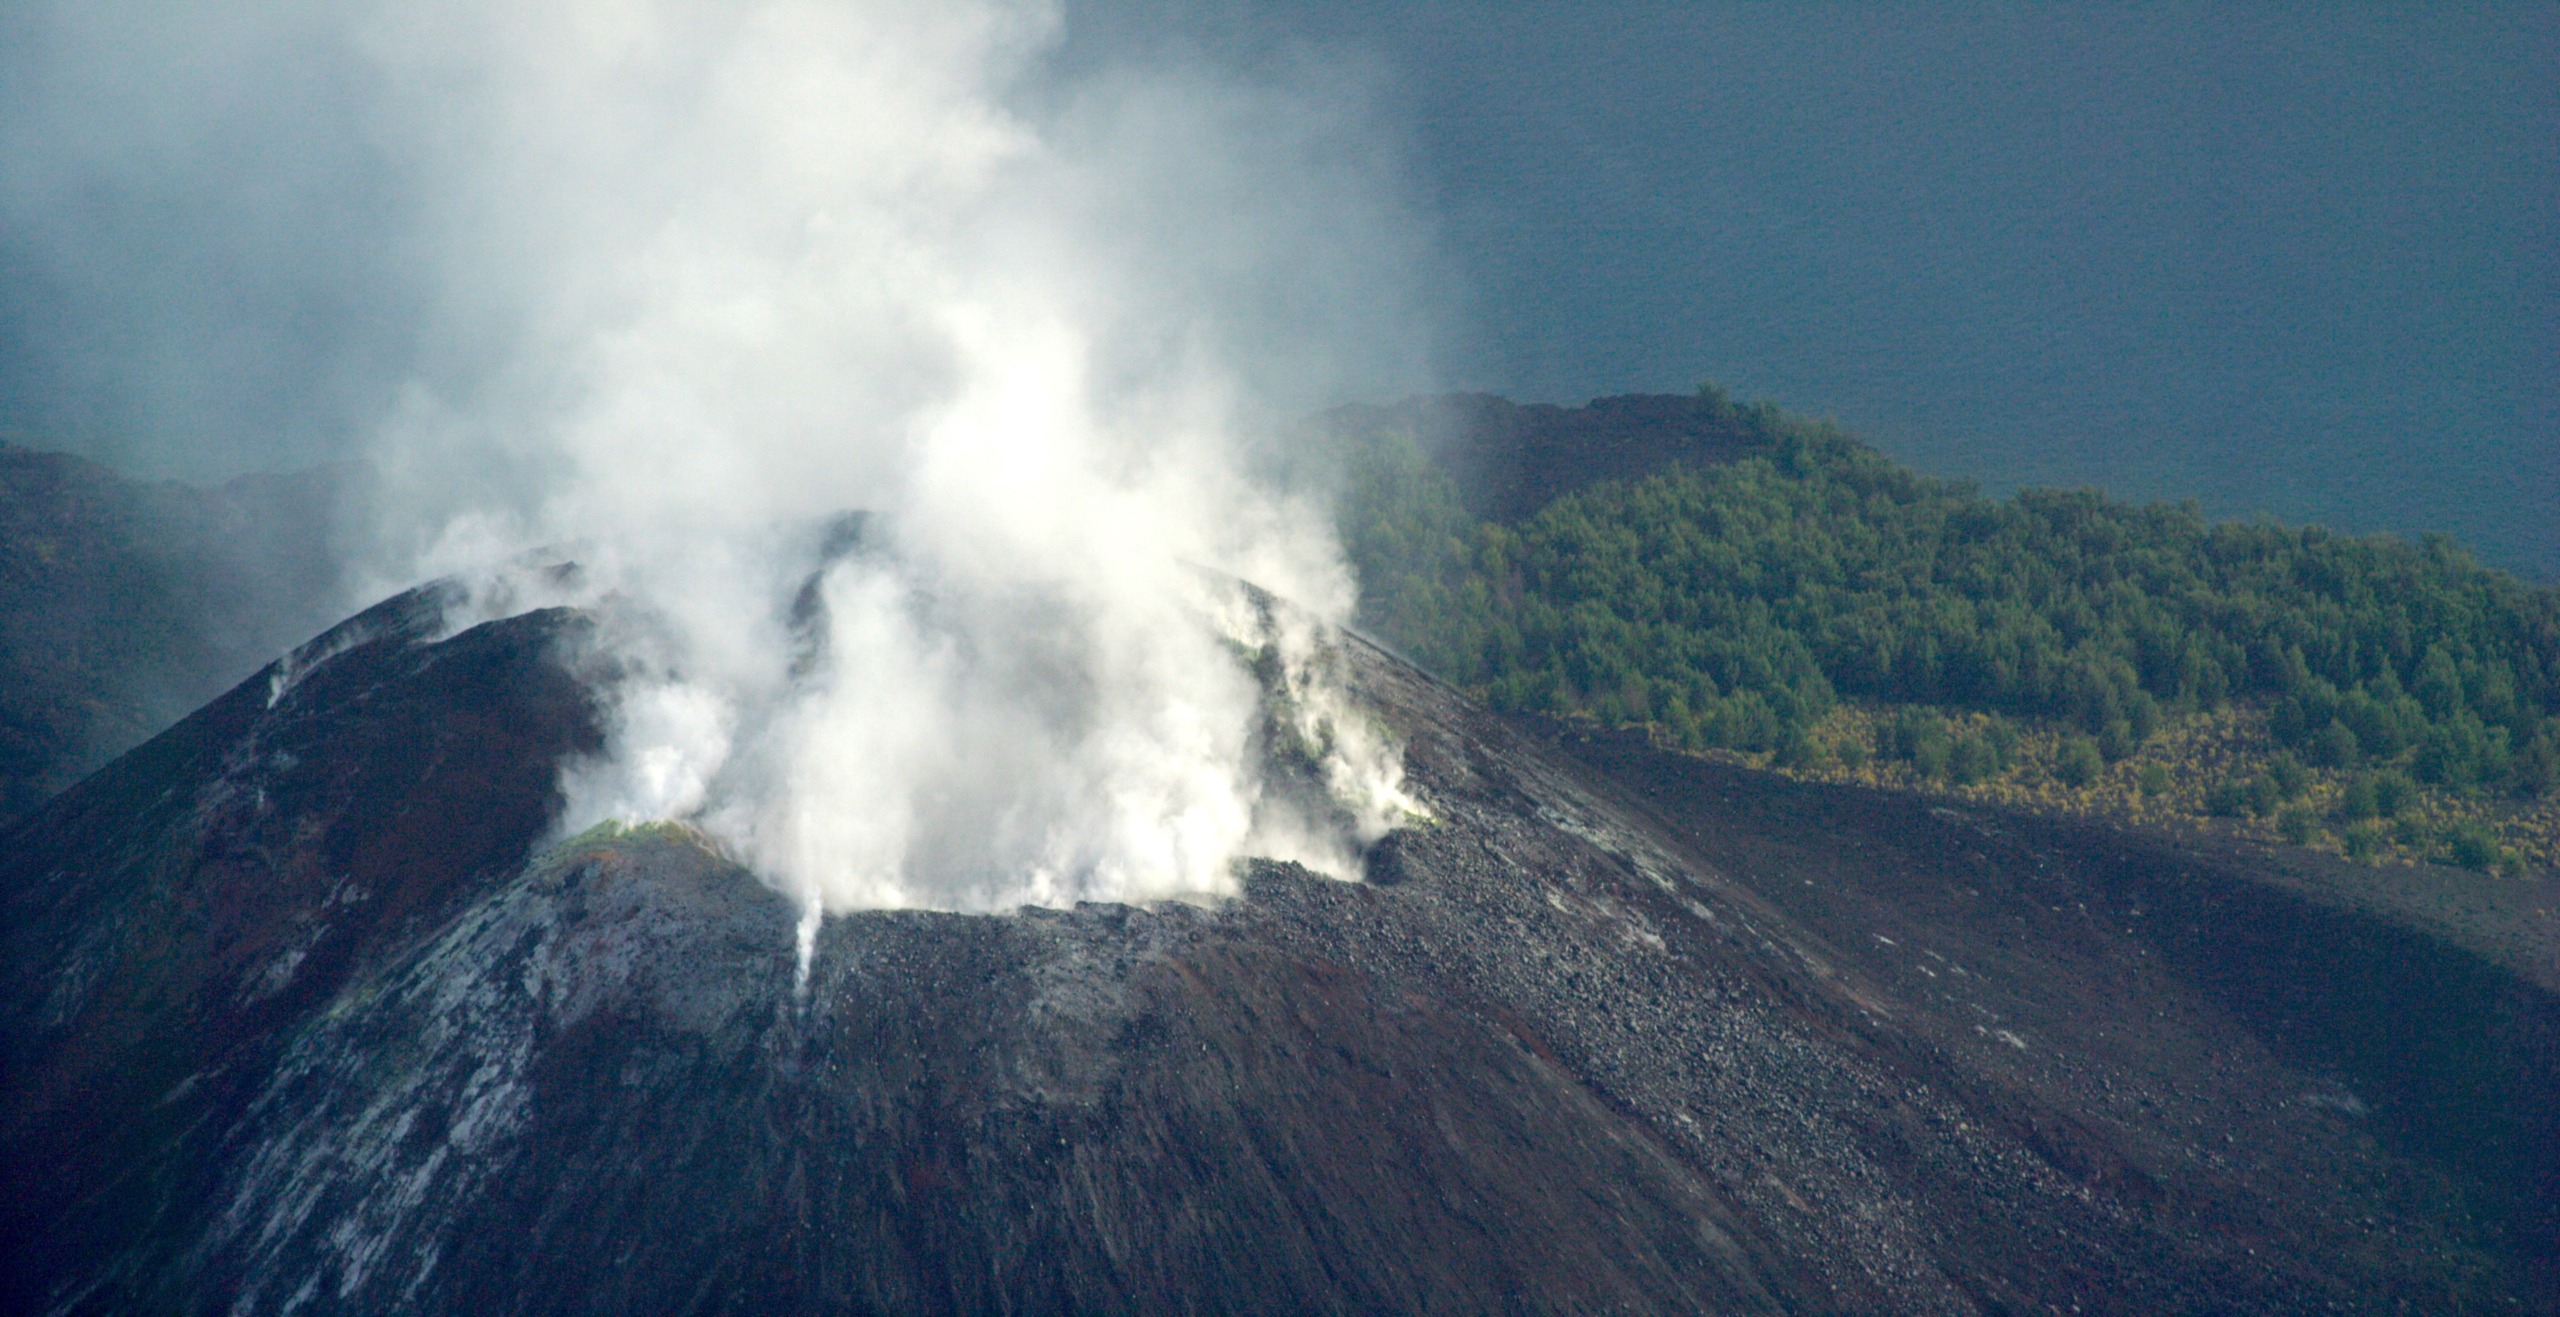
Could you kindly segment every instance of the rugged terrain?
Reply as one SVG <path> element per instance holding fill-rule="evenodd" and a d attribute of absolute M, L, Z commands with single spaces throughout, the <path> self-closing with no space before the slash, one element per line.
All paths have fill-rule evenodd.
<path fill-rule="evenodd" d="M 830 920 L 799 991 L 786 903 L 680 828 L 553 837 L 557 764 L 598 744 L 580 614 L 538 611 L 446 637 L 431 591 L 391 602 L 247 682 L 0 835 L 0 1276 L 11 1312 L 1360 1311 L 2219 1312 L 2551 1310 L 2560 1170 L 2560 1003 L 2517 964 L 2125 835 L 1777 778 L 1498 719 L 1356 639 L 1342 642 L 1358 690 L 1405 740 L 1408 772 L 1435 817 L 1379 844 L 1360 883 L 1258 862 L 1239 901 L 976 916 L 889 911 Z"/>
<path fill-rule="evenodd" d="M 132 480 L 73 455 L 16 447 L 0 438 L 0 824 L 13 819 L 183 716 L 337 618 L 338 559 L 331 541 L 335 502 L 356 472 L 345 467 L 243 477 L 214 488 Z"/>

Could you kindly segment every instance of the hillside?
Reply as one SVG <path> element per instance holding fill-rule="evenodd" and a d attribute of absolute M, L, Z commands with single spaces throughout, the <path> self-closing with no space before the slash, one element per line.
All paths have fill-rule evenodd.
<path fill-rule="evenodd" d="M 2262 523 L 2208 524 L 2192 505 L 2128 506 L 2089 492 L 2027 491 L 2004 501 L 1905 470 L 1828 425 L 1733 402 L 1710 388 L 1685 405 L 1594 403 L 1593 417 L 1676 416 L 1652 441 L 1617 438 L 1585 465 L 1551 443 L 1534 463 L 1547 498 L 1533 508 L 1470 495 L 1469 443 L 1447 417 L 1503 414 L 1474 401 L 1343 418 L 1351 472 L 1342 528 L 1363 586 L 1365 627 L 1496 707 L 1648 729 L 1663 744 L 1816 777 L 1929 788 L 1991 801 L 2140 821 L 2197 821 L 2354 855 L 2509 870 L 2560 865 L 2560 590 L 2529 587 L 2435 538 L 2417 544 Z M 1516 429 L 1495 427 L 1488 451 L 1517 451 Z"/>
<path fill-rule="evenodd" d="M 1810 778 L 1895 787 L 2145 826 L 2202 827 L 2374 860 L 2515 871 L 2560 863 L 2560 595 L 2480 567 L 2450 543 L 2336 536 L 2315 528 L 2205 523 L 2191 506 L 2125 506 L 2088 493 L 2030 492 L 2002 501 L 1906 471 L 1831 428 L 1706 390 L 1694 396 L 1634 396 L 1569 409 L 1474 395 L 1334 410 L 1319 421 L 1348 458 L 1342 530 L 1363 585 L 1365 628 L 1498 708 L 1646 728 L 1663 745 Z M 0 822 L 24 811 L 327 623 L 336 588 L 329 520 L 345 471 L 246 477 L 214 490 L 132 481 L 68 456 L 0 445 Z"/>
<path fill-rule="evenodd" d="M 1632 745 L 1558 744 L 1353 639 L 1338 641 L 1355 694 L 1397 736 L 1430 820 L 1389 835 L 1354 882 L 1252 860 L 1240 900 L 977 916 L 884 910 L 828 920 L 804 991 L 794 989 L 791 905 L 681 826 L 553 836 L 559 763 L 598 745 L 596 700 L 577 675 L 591 617 L 552 609 L 444 634 L 433 589 L 385 604 L 307 659 L 283 700 L 262 673 L 25 819 L 0 852 L 0 1308 L 13 1312 L 973 1312 L 977 1311 L 2298 1312 L 2547 1309 L 2560 1290 L 2548 1244 L 2560 1177 L 2554 986 L 2399 925 L 2301 900 L 2222 862 L 1862 789 L 1789 782 Z"/>
<path fill-rule="evenodd" d="M 1676 468 L 1699 469 L 1771 450 L 1772 435 L 1715 395 L 1631 395 L 1596 399 L 1579 408 L 1517 403 L 1490 394 L 1460 394 L 1381 405 L 1347 405 L 1318 417 L 1318 426 L 1339 435 L 1400 434 L 1445 473 L 1459 507 L 1470 517 L 1511 522 L 1535 512 L 1562 493 L 1604 481 L 1638 479 Z"/>
<path fill-rule="evenodd" d="M 130 480 L 76 456 L 0 444 L 0 824 L 4 824 L 198 706 L 332 621 L 338 585 L 330 522 L 340 470 L 243 477 L 213 489 Z"/>

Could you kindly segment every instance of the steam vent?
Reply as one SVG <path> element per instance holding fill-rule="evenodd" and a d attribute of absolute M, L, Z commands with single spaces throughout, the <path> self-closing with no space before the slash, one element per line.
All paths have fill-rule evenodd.
<path fill-rule="evenodd" d="M 437 635 L 435 596 L 421 593 L 358 618 L 289 689 L 265 672 L 41 809 L 0 839 L 0 1280 L 12 1313 L 1080 1312 L 2321 1312 L 2529 1308 L 2552 1227 L 2560 1021 L 2547 988 L 2478 957 L 2116 835 L 1766 777 L 1496 718 L 1357 638 L 1339 637 L 1353 689 L 1404 740 L 1408 781 L 1433 815 L 1374 846 L 1360 882 L 1256 860 L 1237 901 L 972 915 L 888 912 L 828 918 L 797 990 L 793 906 L 681 827 L 554 837 L 560 762 L 600 744 L 598 710 L 566 655 L 591 621 L 553 609 Z"/>

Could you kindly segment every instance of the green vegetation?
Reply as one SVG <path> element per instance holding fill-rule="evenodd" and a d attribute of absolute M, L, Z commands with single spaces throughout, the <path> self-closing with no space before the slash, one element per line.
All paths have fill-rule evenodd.
<path fill-rule="evenodd" d="M 2060 731 L 2042 770 L 2069 788 L 2086 788 L 2144 749 L 2168 722 L 2246 708 L 2267 744 L 2205 788 L 2201 812 L 2278 821 L 2285 836 L 2314 834 L 2306 792 L 2344 779 L 2339 824 L 2399 815 L 2421 783 L 2433 795 L 2538 799 L 2560 793 L 2560 591 L 2528 587 L 2434 536 L 2418 543 L 2261 523 L 2209 524 L 2194 504 L 2128 506 L 2089 492 L 2027 491 L 2005 501 L 1903 469 L 1826 423 L 1791 419 L 1766 404 L 1738 407 L 1710 388 L 1704 396 L 1753 457 L 1570 490 L 1517 523 L 1476 522 L 1465 514 L 1448 479 L 1408 438 L 1382 433 L 1359 447 L 1343 529 L 1364 586 L 1364 624 L 1420 662 L 1500 708 L 1647 727 L 1674 747 L 1767 754 L 1782 768 L 1845 763 L 1844 704 L 1900 709 L 1873 734 L 1876 758 L 1958 786 L 2012 769 L 2021 726 Z M 2433 848 L 2466 863 L 2497 852 L 2477 836 L 2449 834 Z M 2145 765 L 2138 780 L 2146 798 L 2168 786 Z"/>

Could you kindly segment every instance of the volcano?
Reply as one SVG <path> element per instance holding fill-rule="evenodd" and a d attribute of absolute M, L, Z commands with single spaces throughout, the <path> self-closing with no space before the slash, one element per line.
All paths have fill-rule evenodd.
<path fill-rule="evenodd" d="M 1252 860 L 1239 900 L 969 915 L 890 910 L 828 919 L 797 983 L 792 905 L 697 834 L 675 825 L 556 836 L 562 764 L 602 744 L 585 613 L 546 609 L 443 634 L 447 594 L 428 588 L 356 617 L 50 802 L 0 838 L 0 1280 L 10 1312 L 1113 1312 L 1118 1311 L 2269 1312 L 2548 1307 L 2560 1157 L 2560 997 L 2535 965 L 2264 881 L 2233 861 L 2110 832 L 1791 782 L 1494 716 L 1353 635 L 1334 638 L 1354 690 L 1404 741 L 1407 778 L 1432 814 L 1371 847 L 1360 882 Z"/>

